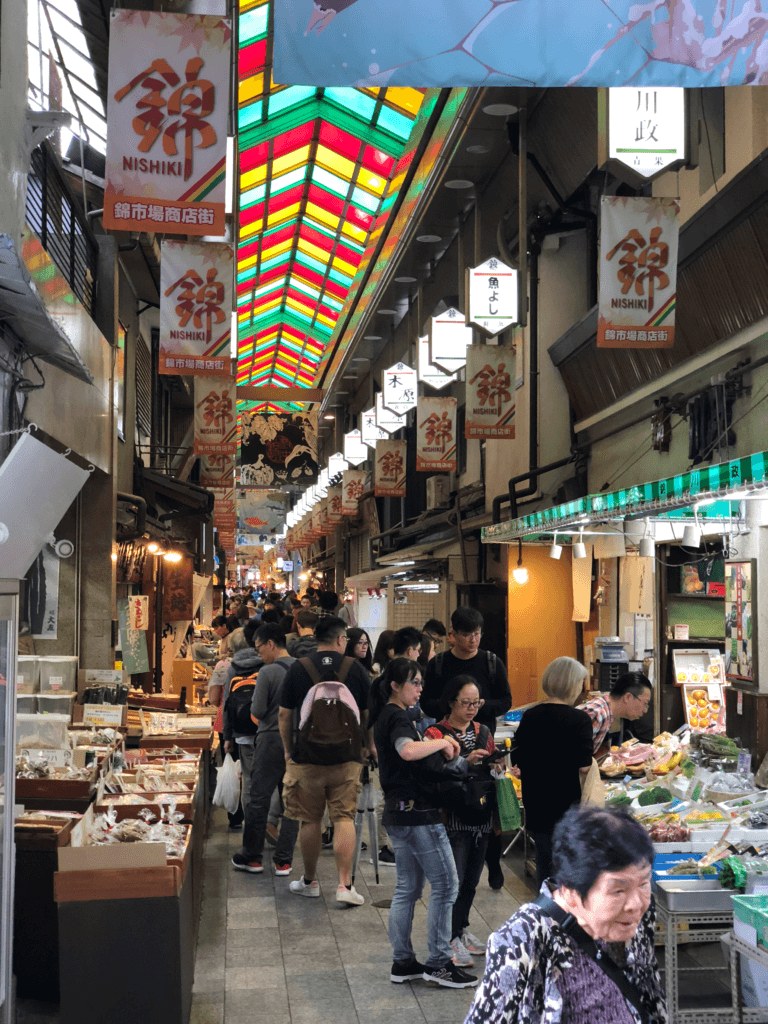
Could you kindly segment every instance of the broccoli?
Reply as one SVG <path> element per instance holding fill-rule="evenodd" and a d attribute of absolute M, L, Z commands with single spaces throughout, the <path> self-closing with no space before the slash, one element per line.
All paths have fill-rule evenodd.
<path fill-rule="evenodd" d="M 672 800 L 672 793 L 665 787 L 656 786 L 648 789 L 641 793 L 638 799 L 639 806 L 649 806 L 668 802 Z"/>
<path fill-rule="evenodd" d="M 626 807 L 631 805 L 631 800 L 627 794 L 621 793 L 607 801 L 607 806 L 610 807 L 617 808 Z"/>

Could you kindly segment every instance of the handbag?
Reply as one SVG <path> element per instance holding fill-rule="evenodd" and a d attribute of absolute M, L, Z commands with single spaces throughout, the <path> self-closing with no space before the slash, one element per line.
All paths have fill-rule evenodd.
<path fill-rule="evenodd" d="M 580 950 L 592 959 L 609 979 L 618 987 L 622 995 L 634 1008 L 639 1014 L 643 1024 L 649 1024 L 649 1013 L 643 1004 L 641 991 L 633 984 L 616 964 L 598 950 L 593 938 L 584 931 L 573 916 L 548 897 L 541 894 L 533 903 L 541 908 L 545 915 L 554 919 L 566 934 L 573 938 Z"/>
<path fill-rule="evenodd" d="M 594 756 L 591 765 L 587 774 L 582 783 L 581 804 L 595 806 L 602 809 L 605 805 L 605 787 L 599 773 L 599 768 Z"/>

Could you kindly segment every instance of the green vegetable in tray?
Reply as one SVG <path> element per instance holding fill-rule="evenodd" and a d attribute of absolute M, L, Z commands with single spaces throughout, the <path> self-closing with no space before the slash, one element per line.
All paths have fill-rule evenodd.
<path fill-rule="evenodd" d="M 673 799 L 671 793 L 667 788 L 659 786 L 654 786 L 641 793 L 638 799 L 639 806 L 649 806 L 669 802 Z"/>
<path fill-rule="evenodd" d="M 627 794 L 622 793 L 608 800 L 605 806 L 616 808 L 627 807 L 631 805 L 631 800 Z"/>
<path fill-rule="evenodd" d="M 681 764 L 681 772 L 686 779 L 691 779 L 695 772 L 696 766 L 694 762 L 688 758 L 684 758 Z"/>

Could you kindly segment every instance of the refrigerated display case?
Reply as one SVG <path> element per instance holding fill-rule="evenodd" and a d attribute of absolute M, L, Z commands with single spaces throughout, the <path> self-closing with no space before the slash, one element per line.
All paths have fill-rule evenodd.
<path fill-rule="evenodd" d="M 0 580 L 0 770 L 2 774 L 0 782 L 0 1022 L 10 1024 L 14 1017 L 12 990 L 12 935 L 15 856 L 14 839 L 15 741 L 15 706 L 19 584 L 13 580 Z"/>

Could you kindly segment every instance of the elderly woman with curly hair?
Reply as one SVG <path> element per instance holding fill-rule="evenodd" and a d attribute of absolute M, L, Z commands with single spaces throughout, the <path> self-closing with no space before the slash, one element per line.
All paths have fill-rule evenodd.
<path fill-rule="evenodd" d="M 538 900 L 523 905 L 488 941 L 485 974 L 464 1024 L 666 1024 L 667 1012 L 654 951 L 655 908 L 651 893 L 651 871 L 654 853 L 651 840 L 640 824 L 624 811 L 573 806 L 555 827 L 553 839 L 553 876 L 542 885 Z"/>

